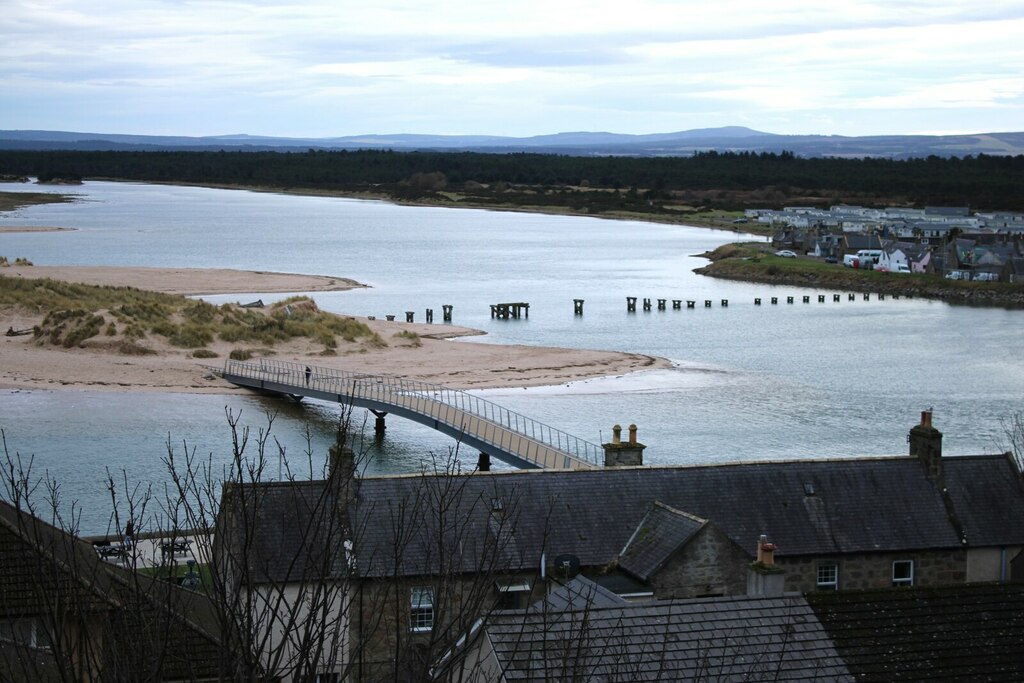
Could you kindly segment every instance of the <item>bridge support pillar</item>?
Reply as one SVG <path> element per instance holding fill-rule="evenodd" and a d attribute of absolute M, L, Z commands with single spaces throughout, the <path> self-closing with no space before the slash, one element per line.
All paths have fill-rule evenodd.
<path fill-rule="evenodd" d="M 443 322 L 452 322 L 452 315 L 453 305 L 447 304 L 442 304 L 443 318 Z"/>
<path fill-rule="evenodd" d="M 374 428 L 375 436 L 378 439 L 382 439 L 385 434 L 386 426 L 385 419 L 387 412 L 370 409 L 370 412 L 376 416 Z"/>
<path fill-rule="evenodd" d="M 491 466 L 490 455 L 481 451 L 479 454 L 477 468 L 479 472 L 489 472 Z"/>

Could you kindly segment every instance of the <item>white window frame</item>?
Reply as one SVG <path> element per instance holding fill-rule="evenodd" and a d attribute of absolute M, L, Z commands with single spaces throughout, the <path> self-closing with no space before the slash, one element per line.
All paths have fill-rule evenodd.
<path fill-rule="evenodd" d="M 34 648 L 48 650 L 52 648 L 52 642 L 40 619 L 32 617 L 19 618 L 0 620 L 0 641 L 7 640 Z"/>
<path fill-rule="evenodd" d="M 914 560 L 895 560 L 892 564 L 892 586 L 913 586 L 915 583 L 915 573 Z M 905 567 L 909 569 L 906 576 L 897 577 L 897 566 Z"/>
<path fill-rule="evenodd" d="M 839 578 L 839 567 L 837 563 L 822 563 L 817 565 L 816 570 L 816 586 L 818 590 L 838 590 Z M 823 581 L 823 570 L 832 574 L 829 581 L 827 576 Z"/>
<path fill-rule="evenodd" d="M 415 586 L 410 589 L 410 632 L 428 632 L 433 629 L 434 621 L 434 599 L 433 588 L 429 586 Z"/>

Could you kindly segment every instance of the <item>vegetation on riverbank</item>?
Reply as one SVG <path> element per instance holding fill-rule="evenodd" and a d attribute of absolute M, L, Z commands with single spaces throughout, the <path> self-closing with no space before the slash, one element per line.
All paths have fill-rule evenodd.
<path fill-rule="evenodd" d="M 1007 283 L 948 280 L 939 275 L 903 274 L 847 268 L 839 264 L 830 264 L 813 257 L 787 258 L 776 256 L 772 247 L 764 243 L 735 243 L 722 246 L 704 255 L 711 263 L 694 271 L 702 275 L 742 281 L 823 289 L 861 292 L 935 299 L 957 304 L 995 306 L 1010 308 L 1024 308 L 1024 285 Z"/>
<path fill-rule="evenodd" d="M 70 348 L 87 344 L 112 350 L 129 356 L 153 352 L 150 342 L 158 341 L 209 359 L 209 352 L 201 353 L 216 340 L 236 344 L 256 346 L 265 351 L 291 339 L 306 338 L 323 346 L 322 354 L 335 354 L 339 338 L 347 342 L 358 342 L 373 347 L 387 346 L 386 342 L 363 323 L 354 319 L 320 311 L 313 300 L 306 297 L 291 297 L 264 309 L 246 308 L 236 304 L 215 305 L 184 297 L 124 287 L 99 287 L 46 279 L 0 277 L 0 306 L 12 306 L 36 315 L 45 314 L 43 321 L 32 329 L 35 343 Z"/>
<path fill-rule="evenodd" d="M 59 203 L 73 201 L 75 197 L 64 194 L 36 192 L 6 192 L 0 191 L 0 212 L 5 211 L 12 211 L 23 207 L 49 203 Z"/>

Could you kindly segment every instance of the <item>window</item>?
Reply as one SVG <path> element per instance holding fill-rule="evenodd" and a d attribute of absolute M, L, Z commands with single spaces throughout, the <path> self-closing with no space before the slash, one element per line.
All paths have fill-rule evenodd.
<path fill-rule="evenodd" d="M 816 582 L 818 590 L 831 590 L 833 591 L 838 589 L 838 565 L 834 564 L 820 564 L 817 568 L 817 573 Z"/>
<path fill-rule="evenodd" d="M 48 649 L 52 646 L 52 642 L 47 631 L 40 620 L 30 617 L 8 620 L 0 620 L 0 640 L 12 641 L 35 648 Z"/>
<path fill-rule="evenodd" d="M 914 585 L 914 564 L 913 560 L 899 560 L 892 563 L 892 586 L 910 586 Z"/>
<path fill-rule="evenodd" d="M 410 612 L 410 629 L 413 631 L 431 631 L 434 621 L 433 596 L 433 589 L 430 587 L 414 587 L 411 589 Z"/>
<path fill-rule="evenodd" d="M 497 585 L 499 595 L 496 605 L 496 609 L 521 609 L 526 607 L 531 590 L 529 583 L 505 583 L 499 582 Z"/>

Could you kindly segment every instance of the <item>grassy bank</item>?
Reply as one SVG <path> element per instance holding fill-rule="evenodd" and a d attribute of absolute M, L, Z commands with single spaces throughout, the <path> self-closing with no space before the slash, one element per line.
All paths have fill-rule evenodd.
<path fill-rule="evenodd" d="M 51 203 L 60 203 L 74 201 L 74 197 L 63 194 L 35 192 L 6 192 L 0 191 L 0 212 L 5 211 L 12 211 L 23 207 Z"/>
<path fill-rule="evenodd" d="M 725 245 L 704 255 L 711 260 L 711 264 L 695 270 L 698 274 L 734 280 L 822 289 L 850 291 L 935 299 L 956 304 L 1024 308 L 1024 285 L 995 282 L 975 282 L 947 280 L 938 275 L 902 274 L 848 268 L 838 264 L 830 264 L 813 257 L 786 258 L 773 255 L 775 249 L 763 243 L 736 243 Z"/>

